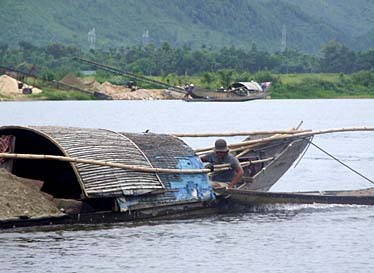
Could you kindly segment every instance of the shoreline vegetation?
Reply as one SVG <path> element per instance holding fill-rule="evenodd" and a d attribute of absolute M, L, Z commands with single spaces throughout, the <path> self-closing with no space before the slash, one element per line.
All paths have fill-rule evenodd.
<path fill-rule="evenodd" d="M 7 68 L 23 72 L 22 78 L 14 77 L 18 80 L 42 90 L 40 94 L 19 95 L 11 94 L 0 85 L 0 100 L 88 100 L 99 99 L 90 92 L 64 91 L 49 83 L 59 83 L 70 74 L 80 81 L 95 83 L 93 90 L 113 97 L 113 99 L 181 99 L 181 97 L 156 85 L 136 82 L 137 90 L 128 90 L 124 88 L 129 81 L 137 81 L 129 77 L 119 76 L 77 61 L 77 56 L 102 64 L 168 84 L 181 87 L 192 83 L 196 86 L 210 90 L 216 90 L 222 87 L 226 89 L 234 82 L 244 82 L 253 80 L 259 82 L 273 82 L 269 90 L 273 99 L 374 98 L 374 48 L 363 52 L 354 52 L 339 42 L 331 41 L 322 46 L 318 55 L 310 55 L 290 49 L 271 53 L 259 50 L 254 43 L 248 50 L 232 47 L 214 51 L 203 47 L 199 49 L 171 47 L 167 42 L 157 47 L 151 44 L 124 48 L 99 49 L 83 52 L 76 47 L 60 44 L 52 44 L 42 47 L 35 46 L 27 42 L 20 42 L 18 47 L 12 48 L 5 44 L 0 44 L 0 75 L 8 73 Z M 27 76 L 23 75 L 35 75 L 37 79 Z M 111 93 L 108 89 L 117 90 Z M 88 91 L 93 91 L 91 86 Z"/>
<path fill-rule="evenodd" d="M 365 72 L 365 71 L 348 75 L 340 73 L 308 73 L 275 75 L 268 72 L 259 72 L 258 76 L 254 75 L 254 80 L 266 80 L 270 79 L 273 83 L 269 90 L 273 99 L 363 99 L 374 98 L 374 84 L 365 84 L 363 79 L 374 78 L 374 72 Z M 83 82 L 95 82 L 99 85 L 94 89 L 107 95 L 112 96 L 114 100 L 143 100 L 182 99 L 184 95 L 168 90 L 159 88 L 155 86 L 144 85 L 135 91 L 128 88 L 119 82 L 120 77 L 116 76 L 101 78 L 102 84 L 98 82 L 96 77 L 91 76 L 89 77 L 76 77 Z M 36 85 L 43 91 L 38 94 L 23 95 L 5 94 L 0 91 L 0 101 L 61 100 L 97 100 L 93 94 L 78 92 L 80 91 L 66 91 L 57 89 L 50 86 L 43 86 L 43 82 Z M 204 83 L 204 78 L 197 76 L 178 76 L 174 75 L 172 79 L 169 78 L 167 82 L 172 85 L 179 86 L 180 82 L 193 83 L 204 88 L 212 88 Z M 152 79 L 166 82 L 164 78 L 160 77 L 152 77 Z M 25 82 L 31 84 L 35 84 L 34 79 L 26 79 Z"/>
<path fill-rule="evenodd" d="M 270 89 L 272 99 L 363 99 L 374 98 L 374 84 L 366 83 L 363 79 L 371 79 L 374 83 L 374 72 L 363 71 L 348 75 L 339 73 L 312 73 L 284 74 L 278 75 L 267 72 L 260 72 L 254 75 L 253 79 L 258 81 L 270 79 L 273 83 Z M 170 99 L 182 99 L 183 95 L 159 88 L 154 86 L 144 85 L 134 92 L 119 83 L 120 77 L 117 76 L 113 77 L 101 78 L 102 84 L 95 89 L 114 98 L 114 100 L 147 100 Z M 19 96 L 15 96 L 11 94 L 5 94 L 0 91 L 0 101 L 37 100 L 97 100 L 93 94 L 78 92 L 80 91 L 66 91 L 48 86 L 43 86 L 42 81 L 37 84 L 42 93 Z M 195 76 L 183 76 L 179 77 L 174 75 L 172 79 L 166 80 L 169 84 L 178 86 L 180 82 L 191 82 L 200 87 L 213 89 L 205 84 L 203 77 Z M 96 77 L 91 76 L 89 77 L 79 77 L 83 81 L 99 83 Z M 165 81 L 165 78 L 159 77 L 151 77 L 158 81 Z M 32 84 L 36 82 L 31 79 L 26 79 L 26 82 Z"/>

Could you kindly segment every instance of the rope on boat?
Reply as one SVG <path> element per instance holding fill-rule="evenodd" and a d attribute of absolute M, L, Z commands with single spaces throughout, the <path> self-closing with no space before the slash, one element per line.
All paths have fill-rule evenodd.
<path fill-rule="evenodd" d="M 340 160 L 334 156 L 323 149 L 317 145 L 310 141 L 309 142 L 309 143 L 327 155 L 338 162 L 339 163 L 353 172 L 357 174 L 366 180 L 373 184 L 374 184 L 374 181 L 370 179 L 364 175 L 357 171 Z"/>
<path fill-rule="evenodd" d="M 295 169 L 304 157 L 309 148 L 314 137 L 313 135 L 309 141 L 308 139 L 308 143 L 305 149 L 302 154 L 294 165 L 294 167 Z M 306 139 L 307 141 L 307 138 L 303 138 Z"/>
<path fill-rule="evenodd" d="M 95 160 L 75 158 L 71 157 L 63 156 L 50 155 L 30 154 L 3 153 L 0 153 L 0 158 L 21 159 L 47 160 L 53 160 L 69 162 L 95 165 L 111 167 L 125 169 L 136 172 L 155 173 L 181 174 L 198 174 L 209 173 L 213 171 L 209 169 L 175 169 L 159 168 L 139 166 L 133 165 Z M 239 163 L 243 166 L 249 166 L 250 164 L 254 164 L 273 160 L 273 157 L 252 161 L 247 161 Z M 231 168 L 228 164 L 223 164 L 219 165 L 214 165 L 216 171 L 220 171 L 227 170 Z"/>

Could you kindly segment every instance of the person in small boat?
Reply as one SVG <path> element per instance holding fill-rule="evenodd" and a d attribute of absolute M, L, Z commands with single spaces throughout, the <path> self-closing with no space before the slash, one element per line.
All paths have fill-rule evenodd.
<path fill-rule="evenodd" d="M 185 89 L 186 93 L 184 97 L 185 99 L 192 98 L 192 93 L 194 89 L 194 84 L 190 84 L 190 85 L 185 87 Z"/>
<path fill-rule="evenodd" d="M 231 168 L 228 170 L 219 171 L 215 171 L 212 176 L 212 180 L 211 183 L 213 187 L 223 187 L 234 188 L 235 186 L 240 180 L 243 175 L 244 171 L 240 164 L 238 159 L 230 153 L 229 154 L 229 149 L 225 140 L 223 139 L 217 139 L 215 142 L 214 152 L 212 152 L 200 158 L 203 162 L 207 162 L 214 165 L 229 164 Z"/>

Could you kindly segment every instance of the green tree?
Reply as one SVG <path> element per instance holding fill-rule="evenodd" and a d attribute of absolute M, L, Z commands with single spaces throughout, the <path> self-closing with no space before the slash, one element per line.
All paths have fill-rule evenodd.
<path fill-rule="evenodd" d="M 202 82 L 205 83 L 205 87 L 209 89 L 210 89 L 213 87 L 211 86 L 215 79 L 214 75 L 210 72 L 205 72 L 204 74 L 203 72 L 202 78 Z"/>
<path fill-rule="evenodd" d="M 357 57 L 357 69 L 360 70 L 374 70 L 374 49 L 371 49 L 366 52 L 360 52 Z"/>
<path fill-rule="evenodd" d="M 349 73 L 353 72 L 355 68 L 356 58 L 355 53 L 342 44 L 336 41 L 331 41 L 321 47 L 321 69 L 323 72 L 336 73 L 342 72 L 345 73 Z"/>
<path fill-rule="evenodd" d="M 227 88 L 234 80 L 236 72 L 232 69 L 220 69 L 222 70 L 218 70 L 217 72 L 219 76 L 220 82 L 221 83 L 223 87 Z"/>

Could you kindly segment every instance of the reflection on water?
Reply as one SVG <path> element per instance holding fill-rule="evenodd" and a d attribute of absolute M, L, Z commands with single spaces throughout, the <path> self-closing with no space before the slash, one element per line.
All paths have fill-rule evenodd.
<path fill-rule="evenodd" d="M 188 272 L 372 272 L 374 268 L 374 228 L 374 209 L 368 206 L 330 205 L 276 205 L 253 208 L 244 212 L 218 215 L 186 220 L 47 227 L 0 231 L 0 272 Z M 153 132 L 194 132 L 268 130 L 291 128 L 303 120 L 303 128 L 320 129 L 360 126 L 374 126 L 374 100 L 266 100 L 243 103 L 187 103 L 179 101 L 143 101 L 135 102 L 123 101 L 101 102 L 44 102 L 0 103 L 0 125 L 54 125 L 102 128 L 119 131 L 141 132 L 148 128 Z M 272 190 L 277 191 L 296 191 L 363 188 L 373 186 L 311 146 L 298 166 L 287 173 Z M 367 176 L 373 178 L 374 133 L 365 132 L 316 136 L 312 141 Z M 211 145 L 216 138 L 199 139 L 187 138 L 186 142 L 194 147 Z M 239 141 L 243 138 L 229 138 L 228 143 Z"/>

